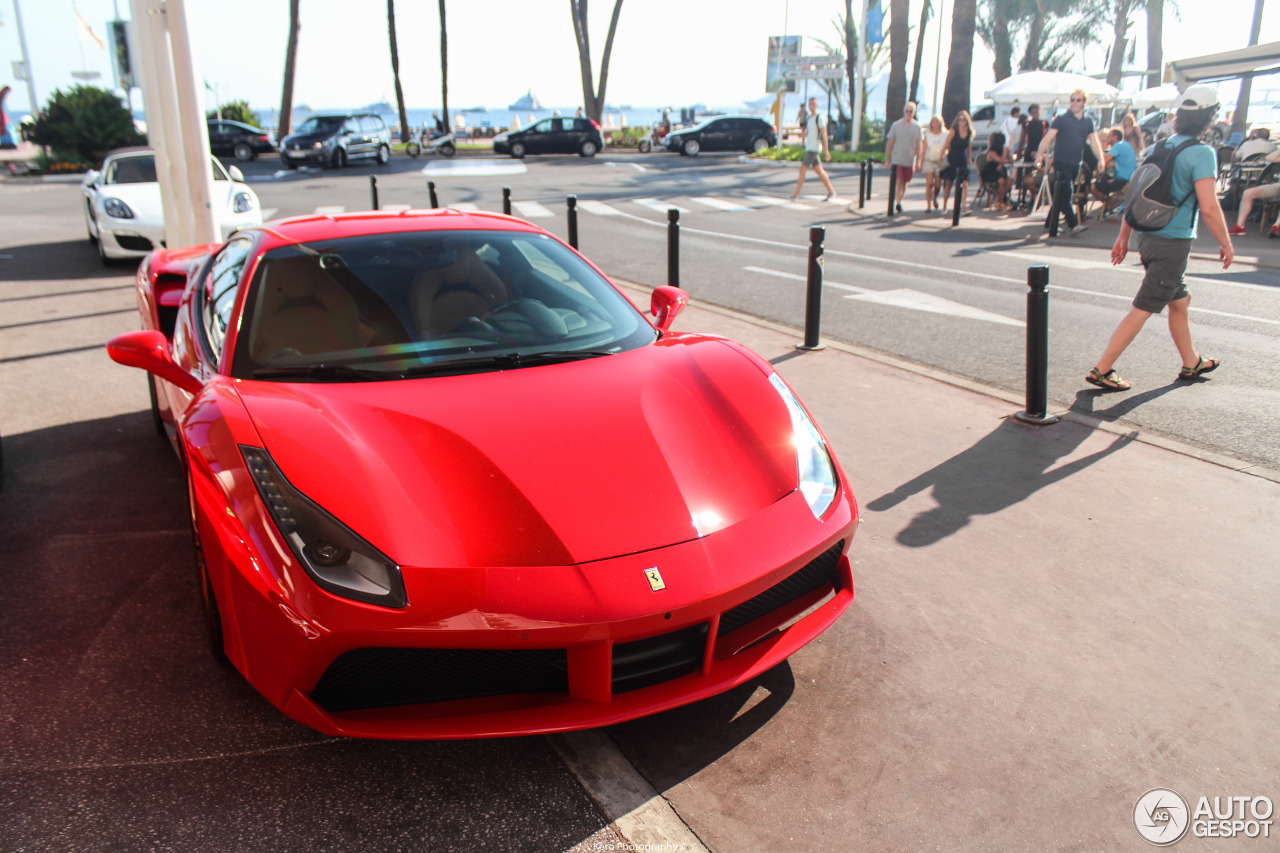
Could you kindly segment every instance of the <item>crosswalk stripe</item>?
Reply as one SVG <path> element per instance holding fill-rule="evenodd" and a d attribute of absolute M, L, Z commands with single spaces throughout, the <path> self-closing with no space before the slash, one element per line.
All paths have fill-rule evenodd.
<path fill-rule="evenodd" d="M 795 210 L 808 211 L 814 209 L 809 205 L 793 202 L 785 198 L 770 197 L 766 196 L 751 195 L 744 197 L 748 200 L 762 205 L 771 206 L 780 206 L 788 209 Z"/>
<path fill-rule="evenodd" d="M 675 209 L 681 213 L 688 213 L 689 211 L 674 204 L 660 200 L 651 198 L 638 198 L 632 200 L 636 203 L 660 213 L 665 213 L 670 209 Z"/>
<path fill-rule="evenodd" d="M 692 201 L 714 209 L 729 212 L 740 212 L 752 210 L 750 208 L 727 200 L 710 197 L 692 197 Z"/>
<path fill-rule="evenodd" d="M 344 212 L 346 210 L 345 206 L 337 205 L 333 206 L 319 206 L 315 208 L 313 212 L 316 214 L 324 215 L 337 214 Z"/>
<path fill-rule="evenodd" d="M 578 203 L 579 208 L 596 215 L 621 215 L 622 212 L 603 202 L 592 200 L 580 200 Z"/>
<path fill-rule="evenodd" d="M 553 217 L 555 214 L 545 206 L 535 201 L 516 201 L 512 200 L 512 206 L 524 219 Z"/>
<path fill-rule="evenodd" d="M 459 211 L 468 212 L 476 212 L 482 210 L 476 203 L 463 202 L 451 204 L 445 206 Z"/>
<path fill-rule="evenodd" d="M 395 212 L 398 211 L 408 210 L 412 208 L 412 206 L 408 204 L 389 204 L 380 206 L 382 210 Z"/>

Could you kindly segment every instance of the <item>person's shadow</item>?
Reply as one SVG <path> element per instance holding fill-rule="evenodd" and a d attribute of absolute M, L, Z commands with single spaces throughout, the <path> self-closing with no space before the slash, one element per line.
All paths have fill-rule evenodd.
<path fill-rule="evenodd" d="M 909 547 L 922 547 L 933 544 L 965 527 L 974 516 L 996 513 L 1024 500 L 1038 490 L 1071 476 L 1130 443 L 1138 433 L 1117 437 L 1107 448 L 1054 468 L 1059 460 L 1071 454 L 1094 431 L 1083 425 L 1067 422 L 1048 427 L 1029 427 L 1010 418 L 973 446 L 867 504 L 866 509 L 877 512 L 885 511 L 931 486 L 938 506 L 920 513 L 896 537 L 898 542 Z"/>

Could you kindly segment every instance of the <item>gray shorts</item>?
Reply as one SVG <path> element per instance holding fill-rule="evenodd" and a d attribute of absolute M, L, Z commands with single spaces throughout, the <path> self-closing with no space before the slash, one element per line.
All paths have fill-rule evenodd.
<path fill-rule="evenodd" d="M 811 168 L 820 164 L 820 152 L 807 150 L 806 151 L 803 162 L 803 166 Z"/>
<path fill-rule="evenodd" d="M 1139 244 L 1140 258 L 1146 272 L 1140 288 L 1132 303 L 1135 308 L 1155 314 L 1160 314 L 1168 303 L 1187 297 L 1189 293 L 1183 279 L 1188 263 L 1192 241 L 1187 239 L 1169 239 L 1148 233 L 1142 235 Z"/>

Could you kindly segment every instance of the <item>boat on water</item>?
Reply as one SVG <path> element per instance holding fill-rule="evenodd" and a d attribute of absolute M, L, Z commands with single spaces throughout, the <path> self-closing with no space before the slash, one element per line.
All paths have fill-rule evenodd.
<path fill-rule="evenodd" d="M 514 110 L 542 110 L 543 106 L 531 90 L 528 90 L 525 96 L 520 97 L 517 101 L 511 104 L 507 109 Z"/>

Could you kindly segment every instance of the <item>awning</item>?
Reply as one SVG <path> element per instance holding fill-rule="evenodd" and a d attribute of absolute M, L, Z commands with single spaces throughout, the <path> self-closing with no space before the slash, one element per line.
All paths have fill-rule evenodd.
<path fill-rule="evenodd" d="M 1236 78 L 1248 73 L 1265 74 L 1280 72 L 1280 42 L 1272 42 L 1220 53 L 1170 62 L 1167 67 L 1172 74 L 1172 80 L 1182 91 L 1193 82 L 1208 82 Z"/>

